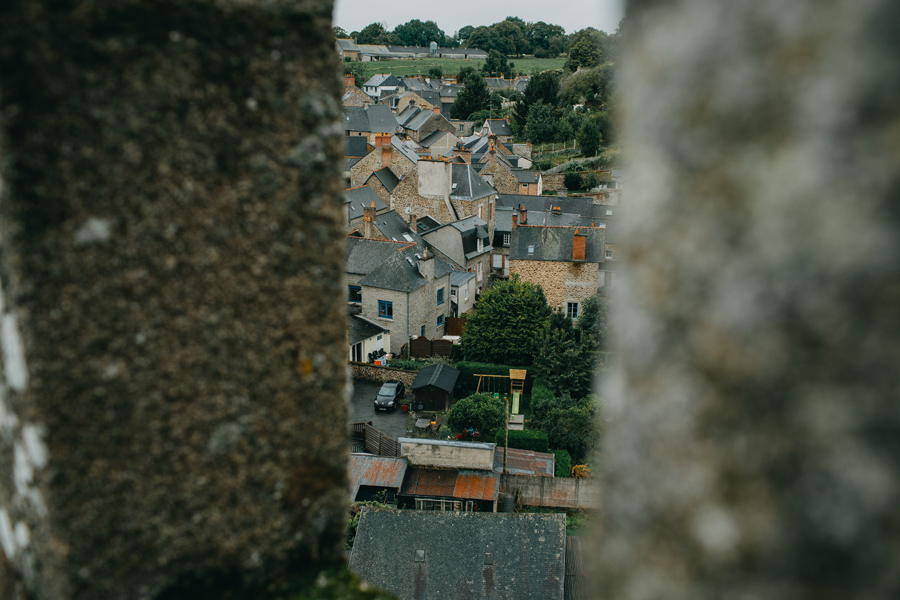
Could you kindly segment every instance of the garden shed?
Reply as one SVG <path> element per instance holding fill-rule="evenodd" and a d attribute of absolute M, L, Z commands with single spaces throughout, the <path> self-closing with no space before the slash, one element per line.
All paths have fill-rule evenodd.
<path fill-rule="evenodd" d="M 443 363 L 438 363 L 424 368 L 419 371 L 411 387 L 415 395 L 412 405 L 413 410 L 445 411 L 449 409 L 453 397 L 452 392 L 461 371 Z"/>

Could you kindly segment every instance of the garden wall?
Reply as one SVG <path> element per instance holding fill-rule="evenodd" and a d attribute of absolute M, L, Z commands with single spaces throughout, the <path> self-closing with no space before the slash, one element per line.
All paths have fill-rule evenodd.
<path fill-rule="evenodd" d="M 599 480 L 521 475 L 501 475 L 500 492 L 515 495 L 519 504 L 530 506 L 561 508 L 599 509 L 601 505 L 601 492 Z"/>
<path fill-rule="evenodd" d="M 417 375 L 417 371 L 410 371 L 375 365 L 373 364 L 348 361 L 350 367 L 353 379 L 360 379 L 370 381 L 385 381 L 394 379 L 402 381 L 407 388 L 410 388 Z"/>

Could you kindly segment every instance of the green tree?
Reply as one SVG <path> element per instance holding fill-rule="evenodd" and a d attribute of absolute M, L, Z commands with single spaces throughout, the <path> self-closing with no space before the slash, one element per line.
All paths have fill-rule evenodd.
<path fill-rule="evenodd" d="M 475 28 L 471 31 L 466 39 L 464 46 L 467 48 L 473 48 L 488 51 L 493 48 L 495 48 L 493 41 L 493 36 L 490 28 L 484 26 L 480 26 Z"/>
<path fill-rule="evenodd" d="M 535 374 L 551 389 L 555 396 L 566 394 L 575 398 L 582 398 L 590 392 L 593 379 L 593 371 L 594 353 L 589 345 L 576 342 L 570 325 L 570 332 L 563 329 L 552 329 L 548 327 L 539 353 L 534 365 Z"/>
<path fill-rule="evenodd" d="M 461 28 L 457 33 L 456 37 L 460 44 L 461 45 L 465 43 L 475 28 L 475 27 L 468 25 Z"/>
<path fill-rule="evenodd" d="M 497 50 L 508 56 L 513 55 L 518 55 L 524 53 L 527 43 L 522 27 L 515 21 L 506 20 L 495 24 L 491 28 L 491 32 L 493 44 L 492 48 Z"/>
<path fill-rule="evenodd" d="M 568 59 L 566 63 L 566 68 L 570 70 L 574 71 L 579 67 L 592 67 L 596 66 L 600 58 L 598 49 L 590 39 L 582 39 L 570 47 Z"/>
<path fill-rule="evenodd" d="M 576 137 L 577 142 L 580 147 L 582 155 L 587 157 L 591 157 L 596 155 L 602 143 L 602 132 L 600 124 L 597 119 L 587 119 L 578 131 Z"/>
<path fill-rule="evenodd" d="M 601 297 L 598 293 L 586 298 L 582 304 L 582 312 L 576 323 L 576 328 L 581 334 L 582 342 L 593 344 L 600 349 L 608 347 L 610 336 L 610 315 L 612 307 L 609 299 Z"/>
<path fill-rule="evenodd" d="M 505 402 L 499 398 L 494 398 L 492 394 L 481 393 L 467 397 L 456 402 L 449 411 L 447 423 L 451 430 L 455 432 L 463 432 L 471 428 L 479 432 L 479 439 L 488 442 L 493 441 L 495 433 L 505 423 Z"/>
<path fill-rule="evenodd" d="M 509 72 L 509 66 L 507 62 L 507 57 L 503 54 L 496 50 L 493 49 L 488 52 L 488 56 L 481 70 L 489 76 L 501 76 L 504 74 Z"/>
<path fill-rule="evenodd" d="M 339 39 L 345 39 L 349 37 L 348 33 L 342 28 L 338 26 L 333 26 L 333 32 L 335 37 Z"/>
<path fill-rule="evenodd" d="M 406 23 L 396 26 L 393 31 L 394 37 L 400 45 L 409 46 L 420 46 L 427 47 L 433 40 L 440 46 L 444 45 L 445 34 L 434 21 L 429 20 L 424 23 L 416 18 Z"/>
<path fill-rule="evenodd" d="M 542 21 L 527 24 L 524 30 L 525 35 L 529 45 L 527 52 L 533 53 L 536 57 L 543 58 L 555 57 L 564 48 L 565 40 L 565 29 L 559 25 L 549 24 Z"/>
<path fill-rule="evenodd" d="M 590 458 L 600 438 L 600 432 L 597 425 L 595 406 L 596 400 L 593 396 L 588 396 L 580 405 L 564 409 L 558 408 L 551 410 L 542 425 L 542 430 L 548 435 L 550 447 L 566 450 L 571 456 L 574 463 L 581 464 Z"/>
<path fill-rule="evenodd" d="M 544 324 L 551 312 L 542 289 L 533 283 L 524 281 L 514 274 L 509 280 L 496 283 L 483 293 L 473 313 L 468 317 L 461 341 L 461 352 L 465 360 L 526 366 L 531 365 L 540 348 Z"/>
<path fill-rule="evenodd" d="M 530 107 L 526 121 L 525 134 L 527 139 L 531 142 L 537 144 L 555 141 L 557 140 L 559 123 L 557 112 L 554 107 L 540 101 Z"/>
<path fill-rule="evenodd" d="M 357 36 L 357 44 L 372 44 L 381 45 L 392 44 L 392 38 L 390 34 L 386 29 L 384 23 L 372 23 L 361 30 Z"/>
<path fill-rule="evenodd" d="M 434 66 L 429 68 L 427 72 L 427 76 L 432 79 L 441 79 L 443 76 L 443 68 L 440 66 Z"/>
<path fill-rule="evenodd" d="M 451 108 L 451 118 L 465 120 L 475 111 L 489 109 L 490 95 L 487 85 L 483 78 L 475 72 L 466 77 L 464 87 L 460 90 L 458 95 Z"/>
<path fill-rule="evenodd" d="M 557 106 L 559 94 L 559 77 L 550 71 L 545 71 L 531 77 L 524 90 L 524 98 L 515 108 L 513 116 L 518 127 L 522 129 L 526 128 L 529 113 L 532 107 L 540 101 L 550 106 Z"/>
<path fill-rule="evenodd" d="M 583 180 L 581 174 L 576 172 L 568 172 L 565 173 L 563 182 L 565 187 L 570 190 L 578 190 L 583 189 Z"/>

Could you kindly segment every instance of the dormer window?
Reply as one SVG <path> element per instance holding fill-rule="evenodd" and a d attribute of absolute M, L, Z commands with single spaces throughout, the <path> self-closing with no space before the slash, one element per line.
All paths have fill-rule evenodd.
<path fill-rule="evenodd" d="M 483 250 L 483 240 L 479 237 L 476 241 L 476 247 L 478 252 L 484 251 Z"/>
<path fill-rule="evenodd" d="M 528 255 L 533 255 L 534 253 L 535 246 L 533 245 L 528 245 L 528 249 L 527 251 Z"/>
<path fill-rule="evenodd" d="M 511 238 L 511 234 L 507 233 L 503 233 L 503 245 L 505 246 L 509 246 L 510 244 Z"/>

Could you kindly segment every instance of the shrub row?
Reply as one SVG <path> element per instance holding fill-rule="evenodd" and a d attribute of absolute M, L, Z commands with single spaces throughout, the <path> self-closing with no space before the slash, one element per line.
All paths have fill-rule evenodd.
<path fill-rule="evenodd" d="M 554 450 L 553 452 L 555 456 L 555 477 L 571 477 L 571 467 L 572 469 L 571 458 L 569 452 L 565 450 Z"/>
<path fill-rule="evenodd" d="M 549 448 L 548 436 L 544 432 L 536 430 L 510 430 L 508 433 L 508 444 L 510 448 L 529 450 L 537 452 L 547 453 Z M 504 432 L 502 426 L 497 432 L 496 436 L 497 444 L 502 446 L 504 439 Z"/>

